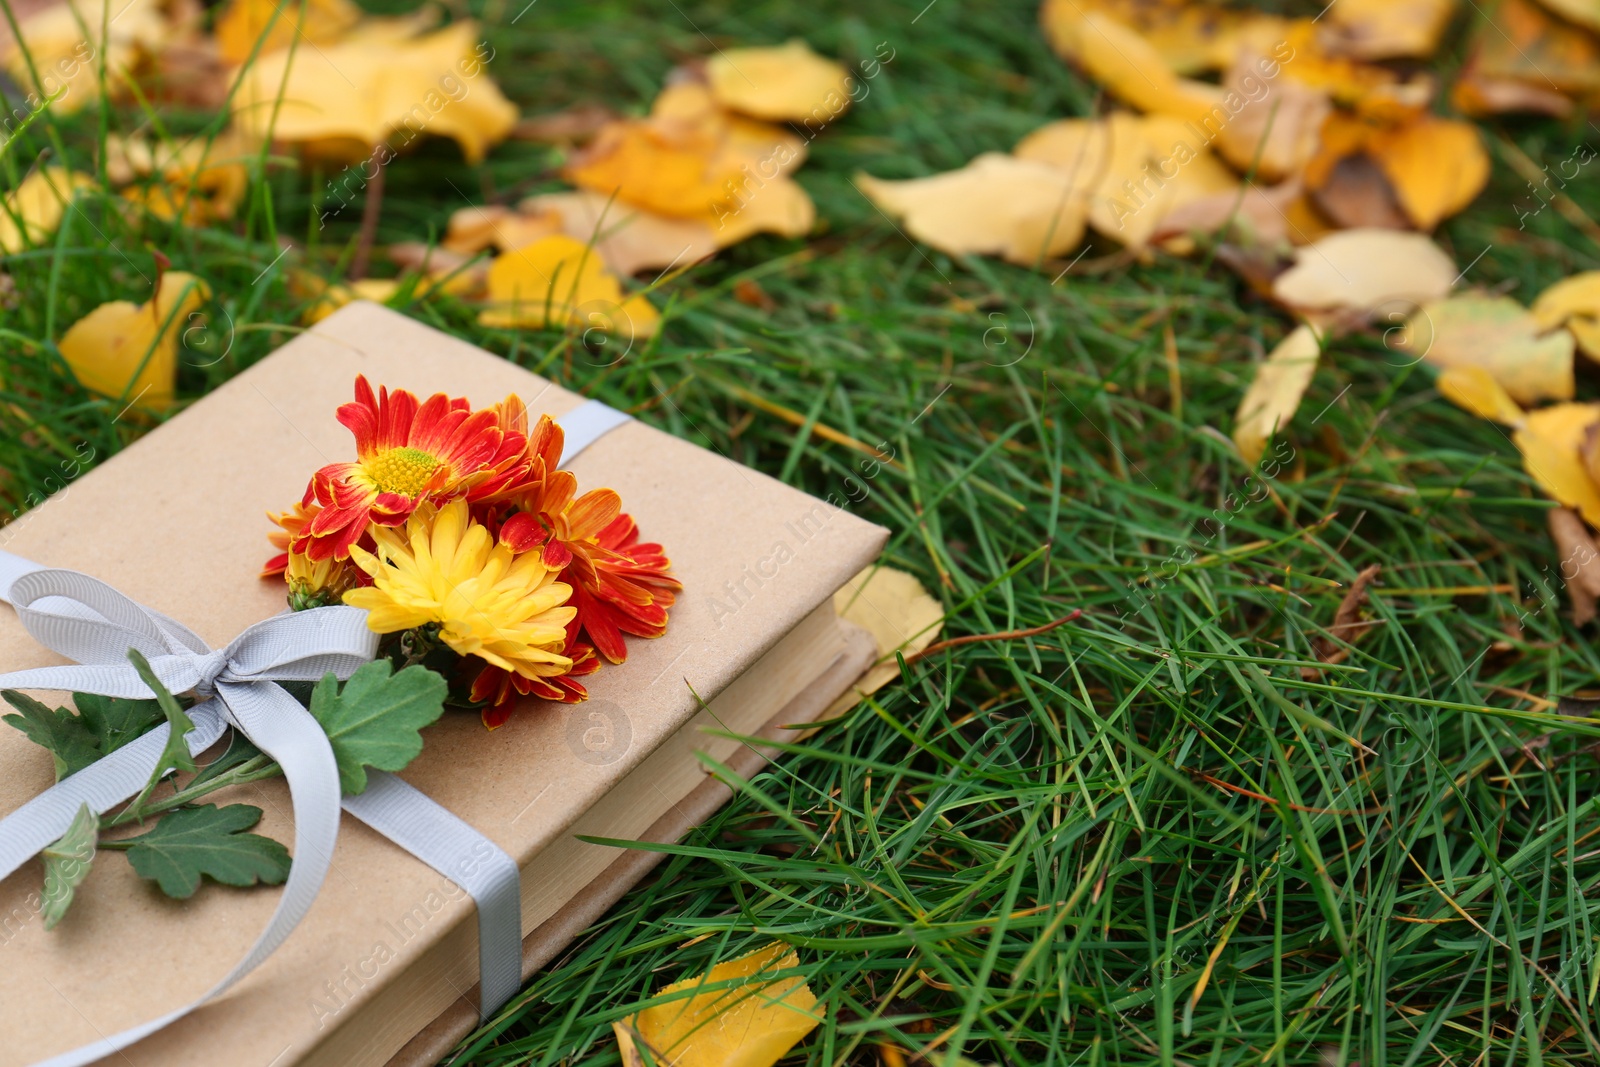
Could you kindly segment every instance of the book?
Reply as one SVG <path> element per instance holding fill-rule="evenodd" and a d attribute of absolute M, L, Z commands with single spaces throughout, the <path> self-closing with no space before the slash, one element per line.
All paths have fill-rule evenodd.
<path fill-rule="evenodd" d="M 677 838 L 729 796 L 696 755 L 697 749 L 750 775 L 766 753 L 702 728 L 774 738 L 820 714 L 877 656 L 877 643 L 835 615 L 832 595 L 877 557 L 886 531 L 725 458 L 634 421 L 604 436 L 569 463 L 585 485 L 616 487 L 648 540 L 663 543 L 684 586 L 664 637 L 630 640 L 628 661 L 586 678 L 591 699 L 571 706 L 531 701 L 492 733 L 470 712 L 451 712 L 425 732 L 425 751 L 400 775 L 489 837 L 521 865 L 525 975 L 540 966 L 647 871 L 655 855 L 586 843 L 579 835 L 663 841 Z M 329 416 L 350 395 L 355 376 L 424 395 L 440 390 L 482 406 L 515 391 L 534 413 L 560 417 L 583 399 L 504 360 L 372 304 L 349 305 L 0 530 L 0 547 L 43 564 L 82 570 L 188 625 L 215 647 L 283 607 L 284 587 L 254 577 L 268 552 L 265 514 L 300 498 L 307 472 L 354 453 L 347 433 Z M 113 1058 L 121 1064 L 199 1065 L 248 1056 L 266 1065 L 425 1063 L 476 1022 L 477 938 L 474 907 L 464 892 L 356 820 L 345 816 L 329 877 L 306 920 L 266 963 L 222 997 Z M 279 890 L 206 887 L 187 901 L 167 900 L 114 857 L 96 864 L 63 924 L 46 932 L 38 912 L 40 869 L 35 861 L 0 884 L 0 1064 L 28 1064 L 176 1008 L 200 995 L 241 956 L 267 921 Z M 13 729 L 0 729 L 0 815 L 15 809 L 54 780 L 50 756 Z M 250 802 L 265 811 L 259 832 L 292 840 L 287 791 L 279 779 L 218 793 L 217 803 Z M 60 662 L 0 607 L 0 664 L 8 671 Z"/>

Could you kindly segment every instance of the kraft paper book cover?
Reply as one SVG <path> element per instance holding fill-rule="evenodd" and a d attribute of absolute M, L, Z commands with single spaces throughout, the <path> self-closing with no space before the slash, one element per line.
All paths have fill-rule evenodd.
<path fill-rule="evenodd" d="M 880 552 L 886 531 L 708 451 L 633 420 L 599 439 L 569 463 L 586 484 L 615 487 L 649 539 L 663 545 L 683 586 L 664 637 L 629 642 L 627 661 L 588 677 L 588 702 L 523 707 L 490 733 L 473 712 L 451 711 L 424 732 L 424 752 L 400 774 L 523 864 L 523 935 L 531 934 L 557 910 L 529 904 L 630 884 L 625 851 L 580 843 L 572 835 L 606 814 L 607 795 L 626 778 L 665 813 L 707 779 L 682 777 L 697 741 L 684 726 L 698 710 L 694 694 L 749 720 L 747 731 L 816 714 L 849 685 L 872 656 L 832 618 L 831 596 Z M 265 513 L 300 497 L 307 471 L 348 457 L 350 435 L 330 417 L 359 376 L 423 396 L 439 391 L 485 405 L 517 392 L 532 415 L 569 413 L 584 399 L 503 360 L 373 304 L 345 308 L 72 483 L 0 533 L 0 548 L 48 566 L 80 570 L 188 626 L 215 648 L 284 607 L 284 585 L 254 580 L 267 551 Z M 464 892 L 355 819 L 343 817 L 330 873 L 306 919 L 270 959 L 226 994 L 106 1062 L 170 1066 L 235 1061 L 241 1049 L 263 1064 L 386 1062 L 444 1012 L 436 1033 L 450 1031 L 449 1003 L 478 984 L 473 903 Z M 205 993 L 266 925 L 280 891 L 205 886 L 187 901 L 167 900 L 122 863 L 96 863 L 65 921 L 48 932 L 39 917 L 40 866 L 31 861 L 0 884 L 0 1064 L 29 1064 L 163 1014 Z M 0 816 L 53 784 L 51 756 L 14 729 L 0 729 Z M 225 798 L 263 808 L 259 833 L 292 841 L 287 789 L 272 780 L 228 790 Z M 0 667 L 9 672 L 62 662 L 0 609 Z M 348 1048 L 332 1040 L 372 997 L 415 986 L 394 1000 L 410 1008 Z M 537 964 L 593 916 L 567 910 L 523 955 Z M 575 739 L 597 723 L 627 736 L 622 754 L 602 762 Z M 412 973 L 434 947 L 466 948 L 442 973 Z M 648 759 L 676 754 L 676 770 L 657 782 L 633 775 Z M 654 829 L 673 838 L 698 821 L 688 805 Z M 619 836 L 646 836 L 655 816 Z M 545 850 L 569 859 L 540 865 Z"/>

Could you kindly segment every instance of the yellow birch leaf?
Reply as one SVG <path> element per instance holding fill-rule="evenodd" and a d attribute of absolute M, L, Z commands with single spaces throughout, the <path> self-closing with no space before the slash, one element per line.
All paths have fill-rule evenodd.
<path fill-rule="evenodd" d="M 468 163 L 480 162 L 489 147 L 504 139 L 515 125 L 518 111 L 493 81 L 479 55 L 481 36 L 477 23 L 463 21 L 418 37 L 404 37 L 399 30 L 375 25 L 336 44 L 281 51 L 259 57 L 242 72 L 234 103 L 235 122 L 247 136 L 299 144 L 320 155 L 351 160 L 365 159 L 380 145 L 403 150 L 425 134 L 455 139 Z"/>
<path fill-rule="evenodd" d="M 90 187 L 94 184 L 86 175 L 59 167 L 43 167 L 29 174 L 5 199 L 4 207 L 0 211 L 0 253 L 14 254 L 28 247 L 37 246 L 57 230 L 77 190 Z"/>
<path fill-rule="evenodd" d="M 1570 318 L 1565 325 L 1572 334 L 1579 348 L 1592 360 L 1600 361 L 1600 320 L 1584 316 Z"/>
<path fill-rule="evenodd" d="M 298 36 L 304 44 L 319 45 L 337 42 L 362 19 L 362 10 L 348 0 L 302 0 L 288 0 L 232 0 L 216 18 L 214 33 L 220 55 L 230 64 L 242 64 L 250 57 L 260 39 L 260 54 L 265 54 L 288 48 Z"/>
<path fill-rule="evenodd" d="M 1577 316 L 1592 318 L 1600 317 L 1600 271 L 1586 271 L 1573 275 L 1553 284 L 1539 294 L 1529 309 L 1539 330 L 1549 330 L 1565 324 L 1569 318 Z"/>
<path fill-rule="evenodd" d="M 720 50 L 706 62 L 706 74 L 712 95 L 725 107 L 763 120 L 800 122 L 818 126 L 831 122 L 849 106 L 851 78 L 840 64 L 815 54 L 803 40 L 794 39 L 781 46 Z"/>
<path fill-rule="evenodd" d="M 1461 211 L 1482 191 L 1489 177 L 1490 162 L 1476 127 L 1469 123 L 1429 117 L 1376 132 L 1368 139 L 1366 150 L 1389 181 L 1402 208 L 1420 230 L 1433 230 L 1442 219 Z"/>
<path fill-rule="evenodd" d="M 901 675 L 893 654 L 898 651 L 907 657 L 926 648 L 939 635 L 944 615 L 944 607 L 925 591 L 920 582 L 910 573 L 875 565 L 860 572 L 834 595 L 835 610 L 840 617 L 871 632 L 877 646 L 880 660 L 854 683 L 851 691 L 836 702 L 834 710 L 840 713 Z"/>
<path fill-rule="evenodd" d="M 1112 17 L 1090 11 L 1081 11 L 1075 18 L 1058 26 L 1057 42 L 1087 76 L 1106 87 L 1114 95 L 1142 111 L 1167 115 L 1200 125 L 1220 112 L 1226 120 L 1227 111 L 1220 109 L 1225 95 L 1217 86 L 1178 77 L 1163 63 L 1160 53 L 1134 29 Z"/>
<path fill-rule="evenodd" d="M 1454 262 L 1425 235 L 1380 229 L 1356 229 L 1335 232 L 1297 250 L 1295 263 L 1273 281 L 1272 292 L 1275 299 L 1294 309 L 1373 311 L 1393 307 L 1415 307 L 1443 297 L 1450 290 L 1458 273 Z"/>
<path fill-rule="evenodd" d="M 1600 404 L 1561 403 L 1529 413 L 1523 426 L 1513 431 L 1513 442 L 1522 454 L 1525 470 L 1547 495 L 1565 506 L 1577 509 L 1592 526 L 1600 526 L 1600 493 L 1585 464 L 1582 452 L 1587 435 L 1600 417 Z"/>
<path fill-rule="evenodd" d="M 822 1014 L 808 985 L 801 977 L 770 978 L 769 973 L 799 967 L 798 954 L 782 943 L 775 944 L 711 968 L 706 974 L 676 982 L 660 990 L 653 999 L 684 993 L 708 985 L 726 984 L 655 1005 L 613 1024 L 625 1067 L 645 1064 L 638 1045 L 646 1045 L 657 1063 L 674 1067 L 771 1067 L 820 1023 Z"/>
<path fill-rule="evenodd" d="M 1481 418 L 1514 427 L 1523 424 L 1525 412 L 1487 370 L 1476 366 L 1448 367 L 1440 373 L 1436 385 L 1441 394 L 1455 404 Z"/>
<path fill-rule="evenodd" d="M 155 298 L 140 306 L 123 300 L 102 304 L 68 329 L 57 346 L 80 383 L 96 393 L 146 408 L 158 409 L 168 407 L 174 399 L 178 344 L 192 314 L 210 295 L 203 281 L 185 272 L 169 271 L 162 275 Z"/>
<path fill-rule="evenodd" d="M 1496 379 L 1517 402 L 1528 405 L 1544 399 L 1569 400 L 1574 394 L 1573 337 L 1564 330 L 1540 336 L 1533 315 L 1509 297 L 1492 297 L 1468 294 L 1425 304 L 1406 323 L 1401 344 L 1404 350 L 1418 353 L 1429 362 L 1440 367 L 1480 367 Z"/>
<path fill-rule="evenodd" d="M 1316 332 L 1308 324 L 1301 324 L 1283 339 L 1260 365 L 1238 408 L 1233 438 L 1245 463 L 1253 468 L 1258 463 L 1271 436 L 1286 427 L 1299 407 L 1302 397 L 1312 380 L 1320 358 L 1321 346 Z"/>
<path fill-rule="evenodd" d="M 51 99 L 50 109 L 63 114 L 73 113 L 100 100 L 102 89 L 100 74 L 103 65 L 115 97 L 123 98 L 130 71 L 144 58 L 156 52 L 173 31 L 159 4 L 129 2 L 106 12 L 99 0 L 71 0 L 45 7 L 18 21 L 22 40 L 28 43 L 28 55 L 11 40 L 0 45 L 0 59 L 14 82 L 43 100 Z"/>
<path fill-rule="evenodd" d="M 1341 0 L 1327 11 L 1327 26 L 1337 51 L 1363 59 L 1426 58 L 1435 52 L 1444 31 L 1457 7 L 1456 0 Z"/>
<path fill-rule="evenodd" d="M 793 180 L 780 177 L 751 188 L 730 210 L 718 214 L 711 228 L 718 248 L 727 247 L 757 233 L 770 233 L 792 238 L 802 237 L 809 232 L 815 223 L 815 207 L 808 194 Z"/>
<path fill-rule="evenodd" d="M 1222 193 L 1238 192 L 1238 178 L 1207 148 L 1205 139 L 1192 124 L 1166 115 L 1138 116 L 1119 112 L 1107 119 L 1111 144 L 1110 158 L 1104 176 L 1088 198 L 1088 221 L 1098 232 L 1131 248 L 1146 247 L 1166 216 L 1190 203 Z"/>
<path fill-rule="evenodd" d="M 962 169 L 917 179 L 890 181 L 858 173 L 855 184 L 884 213 L 903 222 L 907 233 L 951 255 L 994 254 L 1020 265 L 1033 266 L 1043 257 L 1056 257 L 1077 246 L 1083 237 L 1085 201 L 1069 176 L 1053 166 L 998 153 L 985 153 Z"/>
<path fill-rule="evenodd" d="M 768 178 L 775 175 L 793 173 L 806 158 L 807 140 L 783 126 L 750 118 L 728 111 L 716 98 L 707 85 L 697 82 L 682 82 L 664 87 L 652 103 L 650 115 L 651 119 L 684 124 L 724 140 L 727 149 L 734 152 L 760 173 L 765 172 Z"/>
<path fill-rule="evenodd" d="M 1031 132 L 1018 143 L 1012 153 L 1016 158 L 1049 164 L 1066 174 L 1074 190 L 1087 193 L 1100 185 L 1106 175 L 1112 156 L 1111 128 L 1106 121 L 1089 119 L 1067 119 L 1052 122 Z"/>
<path fill-rule="evenodd" d="M 490 266 L 487 279 L 489 303 L 479 316 L 483 325 L 506 328 L 573 328 L 606 332 L 629 342 L 654 335 L 660 315 L 643 295 L 625 296 L 617 279 L 606 271 L 598 253 L 582 242 L 561 234 L 544 238 L 524 248 L 501 254 Z"/>
<path fill-rule="evenodd" d="M 520 203 L 520 211 L 537 215 L 551 213 L 560 219 L 562 233 L 595 248 L 611 271 L 620 276 L 632 275 L 646 269 L 659 270 L 690 265 L 714 253 L 719 248 L 710 224 L 700 219 L 673 218 L 634 208 L 588 189 L 534 196 Z"/>

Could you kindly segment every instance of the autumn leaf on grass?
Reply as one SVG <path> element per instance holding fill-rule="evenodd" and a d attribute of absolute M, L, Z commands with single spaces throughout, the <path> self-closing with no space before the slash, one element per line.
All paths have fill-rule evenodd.
<path fill-rule="evenodd" d="M 1486 185 L 1491 167 L 1478 130 L 1471 124 L 1427 115 L 1372 119 L 1340 112 L 1329 115 L 1322 127 L 1320 147 L 1305 169 L 1307 183 L 1325 211 L 1347 226 L 1373 225 L 1398 208 L 1405 223 L 1423 230 L 1433 230 L 1443 219 L 1464 209 Z M 1353 187 L 1362 182 L 1373 183 L 1368 189 Z"/>
<path fill-rule="evenodd" d="M 1533 112 L 1562 117 L 1573 111 L 1573 101 L 1591 98 L 1600 88 L 1600 42 L 1593 34 L 1556 17 L 1532 0 L 1503 0 L 1487 7 L 1470 40 L 1467 58 L 1451 94 L 1452 104 L 1465 115 L 1479 116 L 1510 112 Z"/>
<path fill-rule="evenodd" d="M 1082 239 L 1086 204 L 1072 177 L 1053 166 L 997 153 L 986 153 L 961 169 L 923 178 L 895 181 L 858 173 L 854 182 L 883 213 L 902 222 L 909 235 L 951 255 L 992 254 L 1023 266 L 1035 266 L 1041 258 L 1057 257 L 1076 247 Z"/>
<path fill-rule="evenodd" d="M 1297 250 L 1294 264 L 1273 281 L 1272 296 L 1290 309 L 1303 312 L 1345 313 L 1362 319 L 1375 312 L 1390 313 L 1419 306 L 1443 297 L 1454 284 L 1458 271 L 1450 257 L 1424 235 L 1386 230 L 1359 229 L 1336 232 Z"/>
<path fill-rule="evenodd" d="M 805 980 L 797 976 L 776 978 L 774 972 L 799 968 L 798 954 L 782 943 L 775 944 L 713 967 L 705 975 L 684 979 L 660 990 L 653 999 L 663 1001 L 613 1024 L 624 1067 L 645 1067 L 644 1049 L 657 1064 L 673 1067 L 771 1067 L 820 1023 L 821 1013 Z"/>
<path fill-rule="evenodd" d="M 93 183 L 88 176 L 59 167 L 42 167 L 29 174 L 5 198 L 4 205 L 0 209 L 0 253 L 13 254 L 41 244 L 56 231 L 78 190 L 92 187 Z"/>
<path fill-rule="evenodd" d="M 1282 41 L 1293 21 L 1254 10 L 1183 0 L 1044 0 L 1039 16 L 1048 42 L 1062 58 L 1074 61 L 1083 47 L 1084 17 L 1092 12 L 1121 23 L 1145 42 L 1167 70 L 1186 76 L 1226 68 L 1242 47 L 1261 42 Z"/>
<path fill-rule="evenodd" d="M 122 190 L 122 196 L 165 222 L 180 219 L 193 227 L 232 217 L 248 186 L 247 162 L 256 147 L 232 133 L 210 140 L 195 138 L 185 142 L 154 145 L 139 137 L 111 136 L 107 143 L 107 175 L 115 185 L 137 184 Z"/>
<path fill-rule="evenodd" d="M 44 869 L 44 877 L 40 910 L 46 930 L 53 929 L 64 916 L 74 897 L 76 889 L 89 874 L 96 851 L 100 821 L 88 804 L 82 804 L 64 835 L 58 840 L 41 851 L 40 856 Z"/>
<path fill-rule="evenodd" d="M 728 108 L 763 120 L 800 122 L 820 126 L 832 121 L 849 106 L 851 78 L 840 64 L 815 54 L 803 40 L 794 39 L 779 47 L 722 49 L 706 61 L 706 74 L 712 95 Z"/>
<path fill-rule="evenodd" d="M 231 0 L 216 18 L 214 33 L 221 56 L 231 64 L 244 64 L 257 48 L 264 54 L 288 48 L 298 38 L 304 46 L 317 47 L 335 43 L 361 22 L 363 11 L 348 0 Z"/>
<path fill-rule="evenodd" d="M 1043 14 L 1050 40 L 1057 52 L 1083 70 L 1088 77 L 1124 101 L 1144 112 L 1166 115 L 1201 124 L 1224 102 L 1224 92 L 1214 85 L 1179 77 L 1167 66 L 1158 50 L 1140 32 L 1111 16 L 1073 3 L 1051 4 Z"/>
<path fill-rule="evenodd" d="M 1326 28 L 1331 39 L 1329 44 L 1338 51 L 1364 59 L 1426 58 L 1435 52 L 1445 29 L 1457 8 L 1457 0 L 1341 0 L 1327 11 Z"/>
<path fill-rule="evenodd" d="M 832 718 L 901 675 L 895 652 L 909 657 L 927 647 L 941 631 L 944 607 L 927 592 L 914 575 L 888 567 L 873 565 L 858 573 L 834 595 L 834 607 L 840 618 L 866 629 L 874 637 L 879 653 L 879 659 L 852 687 L 823 718 Z"/>
<path fill-rule="evenodd" d="M 401 771 L 422 749 L 420 730 L 441 716 L 447 687 L 441 675 L 415 664 L 391 675 L 392 664 L 384 659 L 362 665 L 342 684 L 330 673 L 317 683 L 311 697 L 310 712 L 327 733 L 339 771 L 341 792 L 359 795 L 367 786 L 366 768 Z"/>
<path fill-rule="evenodd" d="M 1573 338 L 1568 332 L 1558 330 L 1541 336 L 1537 318 L 1510 297 L 1466 294 L 1427 303 L 1407 321 L 1399 345 L 1439 367 L 1479 367 L 1494 377 L 1519 404 L 1528 405 L 1544 399 L 1568 400 L 1574 395 Z"/>
<path fill-rule="evenodd" d="M 1104 174 L 1088 196 L 1088 221 L 1098 232 L 1130 248 L 1144 248 L 1160 228 L 1164 217 L 1192 202 L 1218 195 L 1238 192 L 1240 184 L 1236 176 L 1211 151 L 1192 125 L 1167 116 L 1138 116 L 1118 112 L 1106 119 L 1110 135 L 1110 152 Z"/>
<path fill-rule="evenodd" d="M 478 317 L 485 326 L 508 328 L 571 328 L 584 331 L 597 330 L 627 341 L 652 337 L 657 327 L 660 315 L 644 295 L 625 296 L 618 279 L 606 272 L 597 252 L 574 239 L 559 234 L 497 257 L 488 273 L 488 304 Z"/>
<path fill-rule="evenodd" d="M 1271 436 L 1285 428 L 1297 410 L 1303 396 L 1314 376 L 1322 350 L 1319 337 L 1310 325 L 1301 324 L 1292 331 L 1257 368 L 1256 375 L 1238 407 L 1233 438 L 1245 463 L 1253 468 L 1258 463 Z"/>
<path fill-rule="evenodd" d="M 1341 664 L 1348 658 L 1352 646 L 1364 636 L 1367 631 L 1380 623 L 1374 620 L 1363 620 L 1361 616 L 1369 597 L 1368 588 L 1381 571 L 1380 565 L 1373 564 L 1360 571 L 1347 590 L 1336 611 L 1334 620 L 1327 633 L 1316 636 L 1311 642 L 1313 653 L 1320 662 L 1331 665 Z M 1323 674 L 1318 668 L 1303 667 L 1300 674 L 1307 680 L 1316 680 Z"/>
<path fill-rule="evenodd" d="M 129 74 L 159 50 L 172 31 L 159 3 L 129 2 L 106 12 L 100 0 L 70 0 L 53 4 L 21 19 L 18 27 L 27 52 L 11 41 L 0 47 L 0 61 L 16 85 L 44 100 L 52 100 L 50 108 L 59 113 L 73 113 L 101 100 L 101 70 L 107 71 L 111 95 L 118 99 L 126 98 Z"/>
<path fill-rule="evenodd" d="M 481 162 L 489 147 L 504 139 L 516 123 L 517 111 L 489 75 L 479 53 L 481 34 L 476 22 L 464 21 L 410 39 L 376 27 L 350 36 L 336 44 L 279 51 L 259 57 L 242 71 L 233 111 L 240 131 L 249 137 L 299 144 L 312 154 L 333 159 L 364 160 L 381 145 L 404 150 L 424 134 L 455 139 L 468 163 Z"/>
<path fill-rule="evenodd" d="M 1316 152 L 1323 123 L 1332 110 L 1331 93 L 1326 86 L 1305 84 L 1291 76 L 1281 62 L 1266 53 L 1242 49 L 1224 74 L 1223 87 L 1229 92 L 1228 102 L 1242 101 L 1242 105 L 1219 121 L 1209 121 L 1204 128 L 1213 135 L 1218 153 L 1242 172 L 1250 173 L 1258 180 L 1274 182 L 1299 173 Z"/>
<path fill-rule="evenodd" d="M 718 240 L 726 232 L 713 230 L 711 223 L 698 219 L 669 217 L 630 207 L 602 194 L 582 189 L 576 191 L 542 194 L 523 201 L 519 206 L 520 214 L 537 218 L 552 216 L 557 220 L 558 232 L 594 248 L 610 271 L 619 276 L 631 276 L 643 270 L 663 270 L 691 265 L 713 254 L 724 244 Z M 506 252 L 523 245 L 513 244 L 501 248 Z"/>
<path fill-rule="evenodd" d="M 178 900 L 192 897 L 204 876 L 230 886 L 279 885 L 289 876 L 290 858 L 285 846 L 269 837 L 247 832 L 260 821 L 262 810 L 250 805 L 234 804 L 225 806 L 201 805 L 181 808 L 165 813 L 151 830 L 143 834 L 101 843 L 104 848 L 126 849 L 130 863 L 141 877 L 154 881 L 165 894 Z"/>
<path fill-rule="evenodd" d="M 121 402 L 159 410 L 170 405 L 174 397 L 178 344 L 183 333 L 191 326 L 190 318 L 210 295 L 205 283 L 193 275 L 172 270 L 161 274 L 155 298 L 141 306 L 120 300 L 101 305 L 69 328 L 57 346 L 79 382 L 90 390 Z"/>
<path fill-rule="evenodd" d="M 1580 627 L 1595 619 L 1600 598 L 1600 549 L 1578 513 L 1568 508 L 1554 508 L 1547 513 L 1547 521 L 1560 561 L 1558 569 L 1572 605 L 1574 624 Z"/>
<path fill-rule="evenodd" d="M 1588 271 L 1571 276 L 1547 288 L 1536 298 L 1530 310 L 1539 330 L 1546 331 L 1565 326 L 1573 335 L 1579 348 L 1589 358 L 1600 361 L 1600 271 Z"/>
<path fill-rule="evenodd" d="M 1600 491 L 1582 453 L 1586 442 L 1600 418 L 1600 404 L 1561 403 L 1527 413 L 1524 424 L 1513 431 L 1512 440 L 1522 454 L 1526 471 L 1548 496 L 1565 506 L 1575 508 L 1593 526 L 1600 527 Z"/>

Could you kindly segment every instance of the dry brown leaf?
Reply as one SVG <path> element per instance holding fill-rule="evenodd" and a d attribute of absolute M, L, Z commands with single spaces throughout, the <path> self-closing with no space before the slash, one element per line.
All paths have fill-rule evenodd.
<path fill-rule="evenodd" d="M 1340 230 L 1297 251 L 1294 265 L 1275 280 L 1271 291 L 1276 299 L 1293 309 L 1349 310 L 1364 314 L 1426 304 L 1444 297 L 1454 283 L 1458 271 L 1452 260 L 1425 235 L 1387 230 Z"/>
<path fill-rule="evenodd" d="M 1452 102 L 1464 115 L 1479 116 L 1510 111 L 1533 111 L 1562 117 L 1571 111 L 1573 100 L 1585 100 L 1600 90 L 1600 39 L 1555 17 L 1532 0 L 1501 0 L 1487 6 L 1472 37 L 1468 58 L 1452 91 Z"/>
<path fill-rule="evenodd" d="M 799 967 L 798 955 L 785 944 L 776 943 L 752 953 L 714 966 L 707 973 L 670 984 L 657 992 L 655 1000 L 711 986 L 689 996 L 666 1000 L 612 1024 L 624 1067 L 644 1067 L 646 1061 L 640 1046 L 647 1048 L 654 1063 L 668 1067 L 771 1067 L 817 1026 L 823 1016 L 807 983 L 800 977 L 773 978 L 775 972 Z"/>
<path fill-rule="evenodd" d="M 1329 92 L 1324 87 L 1307 85 L 1291 77 L 1268 77 L 1267 71 L 1278 71 L 1281 65 L 1263 54 L 1240 52 L 1224 78 L 1223 87 L 1244 100 L 1244 106 L 1218 129 L 1215 143 L 1218 153 L 1241 171 L 1251 171 L 1263 181 L 1272 182 L 1300 173 L 1317 150 L 1321 128 L 1332 108 Z"/>
<path fill-rule="evenodd" d="M 1171 235 L 1187 233 L 1217 233 L 1228 227 L 1238 229 L 1242 242 L 1277 246 L 1290 243 L 1303 244 L 1313 239 L 1295 225 L 1293 215 L 1303 198 L 1303 186 L 1297 176 L 1266 189 L 1249 182 L 1242 190 L 1230 190 L 1192 200 L 1168 212 L 1162 219 L 1152 239 L 1159 241 Z"/>
<path fill-rule="evenodd" d="M 1547 523 L 1560 560 L 1559 571 L 1572 604 L 1574 625 L 1582 626 L 1593 620 L 1600 600 L 1600 549 L 1578 513 L 1568 508 L 1556 508 L 1547 512 Z"/>
<path fill-rule="evenodd" d="M 1457 5 L 1456 0 L 1340 0 L 1325 11 L 1330 49 L 1363 59 L 1424 58 L 1433 55 Z"/>
<path fill-rule="evenodd" d="M 851 78 L 840 64 L 815 54 L 803 40 L 795 39 L 780 47 L 721 49 L 705 63 L 706 76 L 712 93 L 727 108 L 759 119 L 800 122 L 818 126 L 828 124 L 845 111 L 851 101 Z"/>
<path fill-rule="evenodd" d="M 1305 391 L 1313 379 L 1321 353 L 1320 338 L 1310 325 L 1301 324 L 1288 334 L 1257 368 L 1256 373 L 1237 410 L 1233 440 L 1247 466 L 1254 467 L 1259 461 L 1271 436 L 1286 427 L 1298 408 Z"/>
<path fill-rule="evenodd" d="M 908 234 L 951 255 L 993 254 L 1023 266 L 1033 266 L 1043 258 L 1059 256 L 1080 244 L 1084 230 L 1085 198 L 1067 174 L 1050 165 L 997 153 L 981 155 L 962 169 L 923 178 L 893 181 L 858 173 L 855 184 L 883 213 L 902 222 Z"/>
<path fill-rule="evenodd" d="M 1362 620 L 1361 614 L 1369 599 L 1369 587 L 1380 573 L 1381 565 L 1373 564 L 1360 571 L 1347 590 L 1336 610 L 1335 618 L 1327 633 L 1315 637 L 1311 643 L 1314 654 L 1320 662 L 1331 665 L 1341 664 L 1348 658 L 1352 646 L 1362 638 L 1366 632 L 1379 624 L 1379 620 Z M 1305 666 L 1301 671 L 1302 677 L 1312 681 L 1321 677 L 1321 670 Z"/>
<path fill-rule="evenodd" d="M 1577 509 L 1591 526 L 1600 526 L 1600 493 L 1583 459 L 1581 452 L 1589 431 L 1600 419 L 1600 404 L 1559 403 L 1527 413 L 1523 426 L 1513 430 L 1512 440 L 1522 454 L 1525 470 L 1547 495 L 1565 506 Z"/>
<path fill-rule="evenodd" d="M 1436 385 L 1441 394 L 1457 405 L 1481 418 L 1513 427 L 1519 426 L 1524 422 L 1525 414 L 1523 409 L 1488 371 L 1478 366 L 1448 367 L 1440 373 Z"/>
<path fill-rule="evenodd" d="M 155 298 L 142 305 L 119 300 L 100 305 L 69 328 L 57 346 L 79 382 L 96 393 L 144 408 L 160 410 L 169 406 L 174 399 L 178 344 L 183 333 L 191 327 L 190 317 L 210 295 L 205 283 L 193 275 L 170 270 L 159 277 Z"/>
<path fill-rule="evenodd" d="M 1467 294 L 1425 304 L 1406 323 L 1400 345 L 1407 351 L 1414 352 L 1438 367 L 1480 367 L 1496 379 L 1516 401 L 1526 406 L 1545 399 L 1568 400 L 1574 393 L 1573 338 L 1563 330 L 1541 336 L 1534 316 L 1509 297 Z"/>
<path fill-rule="evenodd" d="M 875 565 L 860 572 L 835 594 L 834 605 L 840 617 L 869 631 L 875 640 L 880 660 L 852 686 L 851 692 L 840 698 L 825 716 L 831 718 L 846 711 L 862 699 L 901 675 L 894 655 L 897 650 L 908 658 L 928 647 L 940 632 L 944 611 L 940 603 L 928 594 L 915 577 L 905 572 Z"/>

